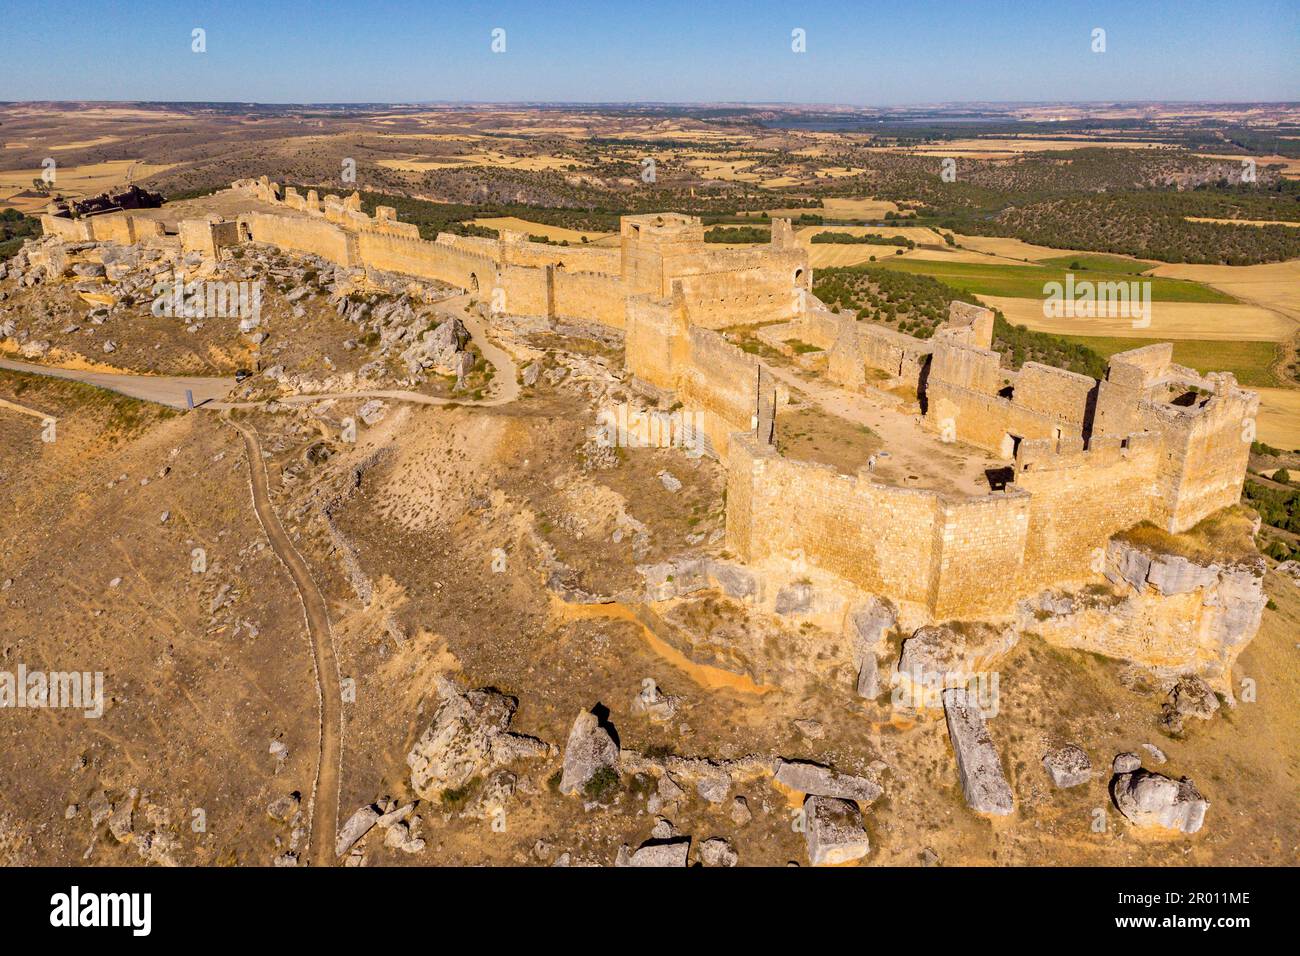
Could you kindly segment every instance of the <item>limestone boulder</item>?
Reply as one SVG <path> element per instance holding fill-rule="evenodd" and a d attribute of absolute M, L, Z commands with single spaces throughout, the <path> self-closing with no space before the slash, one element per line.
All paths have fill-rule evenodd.
<path fill-rule="evenodd" d="M 462 787 L 471 779 L 515 760 L 546 756 L 553 750 L 542 741 L 508 731 L 516 706 L 514 699 L 490 689 L 462 692 L 446 678 L 438 678 L 437 689 L 441 702 L 430 724 L 407 756 L 413 790 L 424 799 L 439 800 L 444 790 Z"/>
<path fill-rule="evenodd" d="M 1042 762 L 1056 787 L 1064 789 L 1085 784 L 1091 779 L 1091 763 L 1086 753 L 1080 748 L 1074 745 L 1066 745 L 1046 754 Z"/>
<path fill-rule="evenodd" d="M 336 845 L 336 856 L 341 857 L 350 851 L 377 823 L 381 816 L 378 810 L 372 805 L 366 805 L 354 812 L 344 824 L 337 834 Z"/>
<path fill-rule="evenodd" d="M 887 642 L 887 635 L 897 623 L 897 611 L 890 603 L 882 599 L 873 597 L 869 602 L 853 610 L 849 617 L 855 660 L 867 650 L 880 654 Z"/>
<path fill-rule="evenodd" d="M 437 326 L 421 333 L 412 344 L 401 353 L 400 357 L 406 363 L 408 370 L 414 374 L 424 370 L 431 370 L 438 374 L 453 375 L 459 371 L 459 356 L 464 353 L 471 337 L 461 320 L 455 317 L 448 317 Z M 401 341 L 400 331 L 406 327 L 404 318 L 403 324 L 390 325 L 392 339 Z M 381 332 L 381 344 L 385 334 Z"/>
<path fill-rule="evenodd" d="M 674 838 L 667 840 L 651 840 L 631 853 L 626 846 L 621 848 L 615 861 L 615 867 L 686 867 L 690 844 L 690 838 Z"/>
<path fill-rule="evenodd" d="M 711 838 L 700 845 L 698 857 L 701 864 L 706 867 L 735 867 L 738 862 L 738 854 L 730 842 L 723 838 Z"/>
<path fill-rule="evenodd" d="M 364 424 L 372 427 L 382 421 L 387 412 L 387 407 L 383 402 L 376 399 L 371 399 L 362 404 L 359 408 L 357 414 Z"/>
<path fill-rule="evenodd" d="M 855 687 L 858 697 L 867 700 L 874 700 L 879 697 L 883 689 L 883 683 L 880 676 L 880 665 L 873 655 L 864 656 L 859 667 Z"/>
<path fill-rule="evenodd" d="M 850 637 L 852 644 L 854 665 L 857 670 L 856 690 L 859 698 L 876 700 L 884 688 L 880 673 L 880 662 L 888 653 L 887 636 L 897 623 L 897 612 L 890 603 L 874 597 L 870 602 L 852 611 L 849 617 Z"/>
<path fill-rule="evenodd" d="M 714 586 L 730 597 L 741 600 L 751 600 L 757 595 L 758 585 L 756 576 L 741 565 L 719 560 L 708 560 L 706 572 Z"/>
<path fill-rule="evenodd" d="M 848 800 L 814 795 L 808 797 L 803 805 L 806 846 L 812 865 L 833 865 L 854 861 L 866 856 L 870 850 L 869 840 L 858 805 Z"/>
<path fill-rule="evenodd" d="M 1136 754 L 1129 752 L 1117 754 L 1112 763 L 1112 769 L 1115 774 L 1120 774 L 1131 773 L 1141 767 L 1141 758 Z"/>
<path fill-rule="evenodd" d="M 966 803 L 976 812 L 997 815 L 1009 815 L 1014 809 L 1013 796 L 980 709 L 969 698 L 966 689 L 952 688 L 944 691 L 942 696 L 948 730 L 954 750 Z"/>
<path fill-rule="evenodd" d="M 716 772 L 703 774 L 698 780 L 696 786 L 696 791 L 699 796 L 709 803 L 717 805 L 725 802 L 730 792 L 731 784 L 730 776 L 723 772 Z"/>
<path fill-rule="evenodd" d="M 998 661 L 1017 644 L 1019 636 L 1015 628 L 995 626 L 983 623 L 963 623 L 920 627 L 903 644 L 898 663 L 899 678 L 916 683 L 919 677 L 924 686 L 954 687 L 966 684 L 970 676 L 993 669 Z"/>
<path fill-rule="evenodd" d="M 876 800 L 883 792 L 882 788 L 874 781 L 865 777 L 840 773 L 828 767 L 805 761 L 789 761 L 782 759 L 778 764 L 774 775 L 778 783 L 793 790 L 811 795 L 853 800 L 863 804 L 868 804 Z"/>
<path fill-rule="evenodd" d="M 561 779 L 558 790 L 564 794 L 579 793 L 599 770 L 616 767 L 619 756 L 619 746 L 594 712 L 585 711 L 578 714 L 572 727 L 565 746 Z"/>
<path fill-rule="evenodd" d="M 1117 807 L 1127 820 L 1139 827 L 1160 827 L 1189 834 L 1198 832 L 1202 827 L 1209 804 L 1188 777 L 1177 780 L 1139 768 L 1131 772 L 1120 774 L 1112 780 L 1112 796 Z"/>
<path fill-rule="evenodd" d="M 117 841 L 121 843 L 129 842 L 134 834 L 133 817 L 139 795 L 137 788 L 131 788 L 119 803 L 114 806 L 112 813 L 108 820 L 109 830 Z"/>

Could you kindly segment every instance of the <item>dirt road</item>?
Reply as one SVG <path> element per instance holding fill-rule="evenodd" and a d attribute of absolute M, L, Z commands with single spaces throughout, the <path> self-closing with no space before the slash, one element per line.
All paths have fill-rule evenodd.
<path fill-rule="evenodd" d="M 254 508 L 272 547 L 290 573 L 302 602 L 311 646 L 318 693 L 318 707 L 320 719 L 318 764 L 311 807 L 309 854 L 312 865 L 331 866 L 335 861 L 335 843 L 337 835 L 342 751 L 342 695 L 332 631 L 325 602 L 310 573 L 308 566 L 285 532 L 270 502 L 267 475 L 258 438 L 254 429 L 227 420 L 243 437 L 250 468 L 250 484 Z"/>
<path fill-rule="evenodd" d="M 225 397 L 236 384 L 234 378 L 156 376 L 124 373 L 109 373 L 36 364 L 0 358 L 0 368 L 71 380 L 93 385 L 135 398 L 181 409 L 187 408 L 186 392 L 191 390 L 195 405 Z"/>
<path fill-rule="evenodd" d="M 0 358 L 0 368 L 72 380 L 100 387 L 132 397 L 181 409 L 187 408 L 187 391 L 192 393 L 195 406 L 218 411 L 255 407 L 265 402 L 222 402 L 236 384 L 233 378 L 205 377 L 159 376 L 125 373 L 109 373 L 36 364 Z M 328 399 L 376 398 L 430 405 L 498 406 L 515 401 L 519 395 L 518 369 L 512 355 L 491 341 L 483 320 L 465 308 L 470 297 L 463 295 L 445 300 L 443 304 L 453 306 L 485 359 L 495 369 L 490 396 L 482 399 L 448 399 L 406 390 L 365 390 L 284 396 L 274 399 L 282 404 L 309 404 Z"/>

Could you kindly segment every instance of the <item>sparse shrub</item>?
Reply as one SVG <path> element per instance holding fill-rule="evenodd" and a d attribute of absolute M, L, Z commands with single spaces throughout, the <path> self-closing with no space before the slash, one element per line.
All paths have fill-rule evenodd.
<path fill-rule="evenodd" d="M 605 802 L 618 791 L 620 784 L 620 777 L 613 768 L 605 766 L 598 769 L 586 783 L 583 788 L 583 793 L 586 798 L 600 802 Z"/>

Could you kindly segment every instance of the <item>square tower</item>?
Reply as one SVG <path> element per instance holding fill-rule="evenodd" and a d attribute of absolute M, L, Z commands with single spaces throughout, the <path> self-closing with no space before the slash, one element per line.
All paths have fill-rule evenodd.
<path fill-rule="evenodd" d="M 663 267 L 664 255 L 669 252 L 678 253 L 703 244 L 704 227 L 700 218 L 676 213 L 655 213 L 620 217 L 621 274 L 628 295 L 648 294 L 660 299 L 668 294 Z"/>

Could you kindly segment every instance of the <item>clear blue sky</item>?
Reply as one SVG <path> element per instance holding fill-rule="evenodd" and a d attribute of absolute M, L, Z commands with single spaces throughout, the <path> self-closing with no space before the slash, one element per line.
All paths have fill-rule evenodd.
<path fill-rule="evenodd" d="M 1300 100 L 1300 2 L 1293 0 L 1075 2 L 1071 0 L 888 0 L 738 2 L 631 0 L 509 3 L 377 2 L 213 2 L 60 0 L 50 3 L 0 0 L 0 99 L 90 99 L 327 102 L 470 100 L 491 101 L 766 101 L 887 105 L 955 101 L 1097 100 Z M 791 30 L 807 30 L 807 53 L 791 53 Z M 191 53 L 191 30 L 206 29 L 207 53 Z M 506 30 L 506 53 L 490 52 L 491 30 Z M 1106 53 L 1091 52 L 1094 27 L 1106 29 Z"/>

